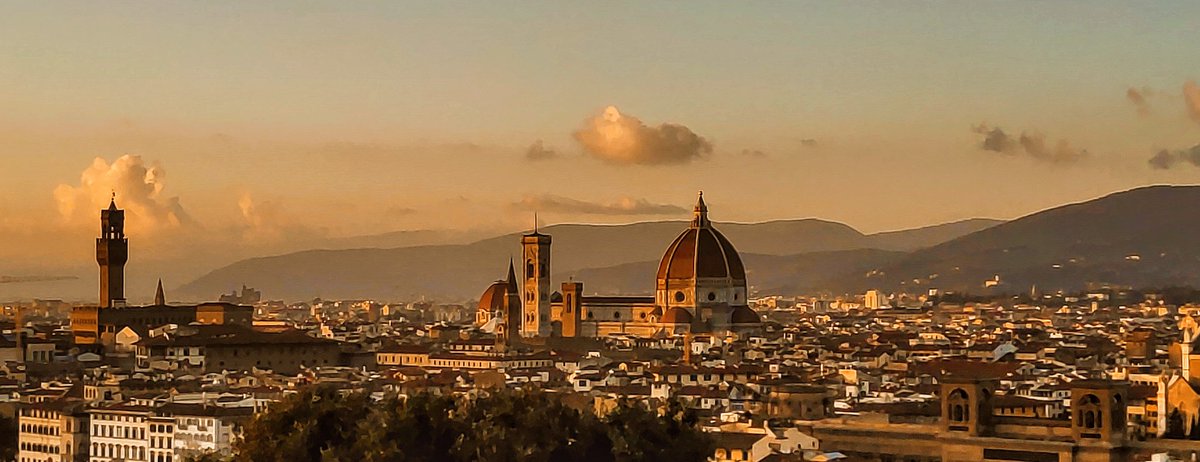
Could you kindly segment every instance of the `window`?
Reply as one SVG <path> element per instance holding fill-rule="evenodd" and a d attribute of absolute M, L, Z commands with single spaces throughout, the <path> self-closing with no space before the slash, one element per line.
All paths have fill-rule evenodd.
<path fill-rule="evenodd" d="M 961 424 L 970 421 L 969 395 L 962 389 L 956 389 L 949 394 L 947 401 L 949 408 L 949 417 L 951 422 Z"/>
<path fill-rule="evenodd" d="M 714 301 L 716 298 L 716 294 L 713 292 L 709 292 L 707 296 L 708 301 Z"/>
<path fill-rule="evenodd" d="M 685 294 L 681 291 L 677 291 L 674 296 L 675 301 L 680 303 L 685 301 Z"/>

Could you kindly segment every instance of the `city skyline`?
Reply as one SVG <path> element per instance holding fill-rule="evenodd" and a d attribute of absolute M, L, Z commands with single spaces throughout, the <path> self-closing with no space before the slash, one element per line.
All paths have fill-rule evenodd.
<path fill-rule="evenodd" d="M 309 0 L 105 2 L 0 2 L 0 462 L 596 461 L 765 462 L 889 461 L 1196 462 L 1200 457 L 1200 106 L 1200 2 L 799 0 L 784 2 Z"/>

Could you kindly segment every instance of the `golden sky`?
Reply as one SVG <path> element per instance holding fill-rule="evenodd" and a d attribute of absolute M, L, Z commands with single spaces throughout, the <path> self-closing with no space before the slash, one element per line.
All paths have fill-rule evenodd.
<path fill-rule="evenodd" d="M 13 268 L 89 263 L 96 212 L 114 190 L 131 215 L 131 234 L 150 258 L 169 258 L 201 242 L 220 244 L 238 256 L 287 251 L 313 239 L 419 229 L 507 231 L 527 227 L 536 208 L 544 222 L 621 222 L 685 218 L 696 191 L 703 189 L 717 221 L 753 221 L 813 217 L 841 221 L 868 233 L 977 217 L 1011 218 L 1052 206 L 1154 183 L 1195 183 L 1200 173 L 1189 154 L 1200 139 L 1200 64 L 1200 6 L 1194 2 L 1049 4 L 856 2 L 772 2 L 731 7 L 726 2 L 501 2 L 482 4 L 383 2 L 101 4 L 94 2 L 30 2 L 0 7 L 0 258 Z"/>

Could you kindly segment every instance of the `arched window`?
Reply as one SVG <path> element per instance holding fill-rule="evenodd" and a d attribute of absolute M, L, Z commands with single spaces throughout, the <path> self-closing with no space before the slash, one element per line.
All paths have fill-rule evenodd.
<path fill-rule="evenodd" d="M 1075 414 L 1077 421 L 1077 425 L 1089 432 L 1084 436 L 1093 437 L 1098 437 L 1099 435 L 1093 432 L 1099 431 L 1103 426 L 1103 412 L 1100 399 L 1095 394 L 1088 394 L 1077 401 L 1074 405 L 1076 407 Z"/>
<path fill-rule="evenodd" d="M 952 423 L 966 423 L 971 419 L 970 412 L 970 403 L 969 396 L 965 390 L 959 388 L 952 391 L 946 398 L 949 411 L 949 418 Z"/>
<path fill-rule="evenodd" d="M 533 279 L 535 276 L 535 268 L 533 260 L 529 259 L 526 263 L 526 268 L 525 273 L 527 279 Z"/>

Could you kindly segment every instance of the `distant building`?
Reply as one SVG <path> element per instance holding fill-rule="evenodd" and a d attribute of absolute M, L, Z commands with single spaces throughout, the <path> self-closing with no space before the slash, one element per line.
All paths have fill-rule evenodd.
<path fill-rule="evenodd" d="M 205 373 L 227 371 L 247 371 L 257 368 L 292 376 L 306 367 L 339 366 L 341 350 L 337 341 L 316 338 L 295 330 L 276 332 L 259 331 L 240 325 L 194 325 L 180 327 L 174 331 L 143 339 L 136 343 L 137 351 L 136 355 L 138 368 L 143 370 L 158 367 L 201 371 Z"/>
<path fill-rule="evenodd" d="M 124 233 L 124 211 L 117 208 L 114 198 L 109 207 L 101 212 L 101 237 L 97 238 L 97 259 L 100 269 L 100 304 L 94 305 L 74 306 L 71 313 L 71 328 L 75 343 L 82 345 L 113 345 L 117 334 L 127 327 L 142 336 L 147 335 L 150 329 L 169 324 L 187 325 L 192 323 L 252 325 L 253 307 L 228 303 L 206 303 L 195 305 L 167 305 L 160 280 L 155 296 L 155 304 L 145 306 L 129 306 L 125 304 L 124 283 L 124 269 L 128 254 L 128 240 Z"/>
<path fill-rule="evenodd" d="M 261 302 L 262 296 L 261 291 L 242 285 L 240 293 L 235 290 L 228 294 L 222 294 L 218 300 L 225 303 L 251 305 Z"/>
<path fill-rule="evenodd" d="M 668 247 L 660 262 L 656 277 L 656 290 L 654 296 L 584 296 L 584 283 L 576 281 L 562 283 L 561 292 L 550 293 L 549 270 L 551 247 L 551 237 L 535 231 L 522 237 L 524 267 L 521 299 L 521 335 L 526 336 L 600 337 L 617 334 L 647 337 L 695 332 L 743 332 L 759 330 L 762 319 L 748 304 L 745 268 L 735 248 L 712 224 L 708 217 L 708 209 L 701 195 L 694 209 L 692 222 Z M 482 295 L 476 320 L 481 327 L 495 318 L 500 311 L 502 286 L 497 281 Z"/>
<path fill-rule="evenodd" d="M 879 290 L 868 290 L 864 297 L 864 307 L 868 309 L 877 309 L 889 307 L 890 303 L 887 294 Z"/>

